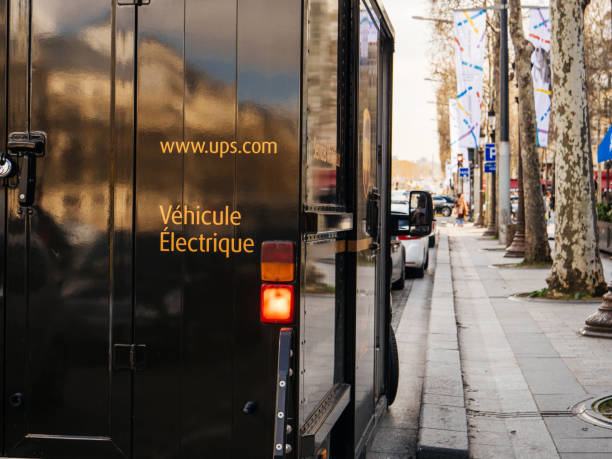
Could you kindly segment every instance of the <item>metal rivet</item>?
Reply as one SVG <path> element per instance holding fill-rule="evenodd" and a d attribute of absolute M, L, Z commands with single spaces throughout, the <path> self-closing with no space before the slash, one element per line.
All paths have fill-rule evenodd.
<path fill-rule="evenodd" d="M 286 385 L 285 381 L 280 381 L 279 384 L 280 387 L 285 387 Z"/>
<path fill-rule="evenodd" d="M 20 194 L 19 197 L 19 199 L 23 200 L 24 198 L 25 200 L 25 194 Z"/>
<path fill-rule="evenodd" d="M 292 432 L 292 426 L 289 424 L 287 424 L 286 427 L 286 432 L 287 434 L 291 434 Z"/>
<path fill-rule="evenodd" d="M 284 417 L 284 413 L 282 412 L 278 412 L 278 414 L 277 415 L 279 419 L 283 419 Z"/>
<path fill-rule="evenodd" d="M 288 454 L 292 452 L 292 446 L 290 444 L 286 444 L 285 448 L 285 452 Z"/>
<path fill-rule="evenodd" d="M 277 451 L 281 451 L 282 449 L 282 444 L 276 444 L 275 448 L 276 448 Z"/>

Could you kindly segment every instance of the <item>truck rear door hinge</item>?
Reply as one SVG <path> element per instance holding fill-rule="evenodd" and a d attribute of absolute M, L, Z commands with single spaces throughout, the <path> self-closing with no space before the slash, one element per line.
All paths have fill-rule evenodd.
<path fill-rule="evenodd" d="M 151 0 L 117 0 L 117 4 L 120 5 L 133 5 L 138 6 L 149 5 Z"/>
<path fill-rule="evenodd" d="M 145 361 L 146 345 L 128 344 L 114 344 L 113 351 L 113 368 L 116 370 L 122 370 L 126 369 L 131 370 L 142 370 L 145 366 Z"/>

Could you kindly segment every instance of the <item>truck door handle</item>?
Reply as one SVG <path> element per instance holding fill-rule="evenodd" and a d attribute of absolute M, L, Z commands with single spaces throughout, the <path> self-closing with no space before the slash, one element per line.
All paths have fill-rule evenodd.
<path fill-rule="evenodd" d="M 36 174 L 36 158 L 44 156 L 46 143 L 46 135 L 41 132 L 33 132 L 29 133 L 17 132 L 9 134 L 9 140 L 7 144 L 7 155 L 14 158 L 23 158 L 18 189 L 18 201 L 21 207 L 27 207 L 33 205 L 35 196 Z"/>
<path fill-rule="evenodd" d="M 377 189 L 375 188 L 370 191 L 367 198 L 366 209 L 366 231 L 372 238 L 375 242 L 379 239 L 378 229 L 380 195 Z"/>

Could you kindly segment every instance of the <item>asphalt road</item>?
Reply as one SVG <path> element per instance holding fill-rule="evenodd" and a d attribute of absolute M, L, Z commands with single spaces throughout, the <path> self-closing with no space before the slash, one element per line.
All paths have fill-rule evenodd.
<path fill-rule="evenodd" d="M 400 378 L 396 400 L 381 420 L 368 449 L 367 459 L 405 459 L 415 457 L 422 386 L 424 373 L 430 304 L 435 269 L 436 249 L 430 249 L 430 265 L 423 279 L 407 279 L 403 290 L 392 291 L 392 327 L 396 333 L 400 363 Z"/>

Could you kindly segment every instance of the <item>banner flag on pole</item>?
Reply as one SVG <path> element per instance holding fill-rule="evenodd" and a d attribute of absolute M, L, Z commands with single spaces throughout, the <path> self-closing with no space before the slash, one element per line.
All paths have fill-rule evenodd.
<path fill-rule="evenodd" d="M 451 152 L 451 169 L 452 173 L 457 173 L 457 164 L 458 154 L 462 154 L 467 158 L 467 149 L 460 146 L 461 127 L 460 126 L 461 118 L 458 105 L 456 99 L 452 98 L 449 101 L 450 142 Z"/>
<path fill-rule="evenodd" d="M 446 187 L 449 187 L 452 180 L 452 173 L 453 175 L 451 163 L 447 162 L 445 166 L 445 182 L 444 182 Z"/>
<path fill-rule="evenodd" d="M 547 52 L 550 52 L 551 46 L 551 27 L 550 10 L 547 8 L 538 8 L 534 9 L 531 9 L 529 31 L 527 39 L 537 48 L 543 49 Z"/>
<path fill-rule="evenodd" d="M 537 133 L 537 144 L 541 147 L 547 147 L 549 130 L 551 106 L 551 69 L 550 65 L 551 35 L 550 10 L 546 8 L 531 9 L 528 39 L 536 48 L 531 57 L 532 65 L 532 76 L 534 88 L 534 93 Z"/>
<path fill-rule="evenodd" d="M 486 10 L 458 11 L 454 13 L 455 34 L 454 38 L 458 93 L 456 103 L 459 110 L 459 124 L 460 128 L 459 141 L 459 146 L 466 148 L 477 148 L 480 136 L 482 90 L 483 83 L 484 65 L 484 54 L 486 46 Z"/>

